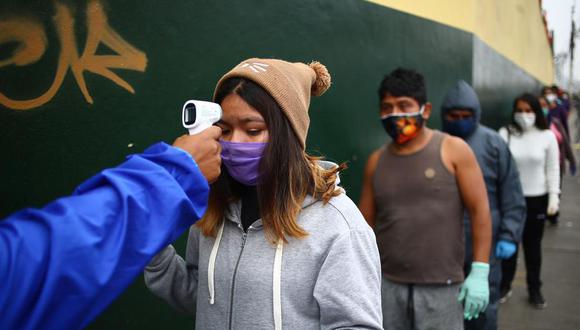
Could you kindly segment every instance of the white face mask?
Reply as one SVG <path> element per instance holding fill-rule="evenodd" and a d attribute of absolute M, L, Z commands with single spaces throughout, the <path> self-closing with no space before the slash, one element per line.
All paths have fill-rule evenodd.
<path fill-rule="evenodd" d="M 547 101 L 551 103 L 553 102 L 557 102 L 555 101 L 559 98 L 555 95 L 553 94 L 550 94 L 546 95 L 546 100 L 549 100 Z"/>
<path fill-rule="evenodd" d="M 533 113 L 516 113 L 514 116 L 515 121 L 522 129 L 526 130 L 534 126 L 536 118 L 536 115 Z"/>

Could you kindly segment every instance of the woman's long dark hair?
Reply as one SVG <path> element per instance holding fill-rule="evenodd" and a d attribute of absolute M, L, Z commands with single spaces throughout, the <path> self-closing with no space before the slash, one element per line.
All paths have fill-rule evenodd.
<path fill-rule="evenodd" d="M 535 113 L 535 127 L 541 130 L 549 129 L 547 121 L 544 115 L 539 101 L 537 97 L 529 93 L 524 93 L 514 99 L 513 106 L 512 105 L 511 123 L 508 128 L 512 133 L 523 134 L 523 129 L 515 120 L 515 115 L 517 108 L 517 103 L 520 101 L 527 103 Z"/>
<path fill-rule="evenodd" d="M 275 100 L 261 87 L 252 81 L 242 78 L 231 78 L 221 84 L 214 101 L 220 104 L 229 94 L 236 94 L 261 114 L 264 119 L 269 132 L 269 140 L 260 164 L 260 174 L 257 190 L 262 220 L 268 237 L 273 241 L 280 239 L 286 240 L 286 236 L 302 238 L 308 235 L 297 223 L 296 220 L 306 195 L 310 194 L 326 202 L 340 193 L 335 184 L 338 172 L 347 166 L 342 165 L 331 170 L 324 170 L 315 162 L 321 158 L 309 156 L 303 149 L 290 123 Z M 205 236 L 215 236 L 223 218 L 224 210 L 228 203 L 239 199 L 239 183 L 235 182 L 227 173 L 227 169 L 222 166 L 222 175 L 211 187 L 208 209 L 203 219 L 197 223 Z"/>

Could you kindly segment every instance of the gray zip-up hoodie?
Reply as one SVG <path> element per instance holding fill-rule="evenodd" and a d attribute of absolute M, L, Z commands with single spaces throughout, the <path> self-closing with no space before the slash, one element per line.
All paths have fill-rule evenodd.
<path fill-rule="evenodd" d="M 203 236 L 195 225 L 190 230 L 185 261 L 180 257 L 171 245 L 159 253 L 145 269 L 145 283 L 151 291 L 180 311 L 196 316 L 196 329 L 334 329 L 382 329 L 380 278 L 380 260 L 374 234 L 353 202 L 343 192 L 326 204 L 309 196 L 305 200 L 297 222 L 310 235 L 300 240 L 290 238 L 288 244 L 273 244 L 266 241 L 261 220 L 254 222 L 245 234 L 240 221 L 241 202 L 230 204 L 225 213 L 225 220 L 216 238 Z"/>
<path fill-rule="evenodd" d="M 441 108 L 441 114 L 443 118 L 450 109 L 471 109 L 478 124 L 474 131 L 465 140 L 473 150 L 483 174 L 487 189 L 491 215 L 493 223 L 493 233 L 494 247 L 498 240 L 505 240 L 516 243 L 520 241 L 524 225 L 526 210 L 525 201 L 516 165 L 507 145 L 497 132 L 479 123 L 481 116 L 481 110 L 478 98 L 474 90 L 464 80 L 459 80 L 453 88 L 449 90 Z M 465 219 L 466 239 L 467 245 L 466 256 L 471 257 L 471 246 L 470 223 L 466 214 Z M 492 258 L 494 254 L 495 248 L 492 248 Z"/>

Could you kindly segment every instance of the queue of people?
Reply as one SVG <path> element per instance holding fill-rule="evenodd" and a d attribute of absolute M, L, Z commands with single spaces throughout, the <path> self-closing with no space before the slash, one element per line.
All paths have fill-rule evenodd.
<path fill-rule="evenodd" d="M 215 126 L 197 136 L 179 138 L 172 146 L 160 144 L 116 167 L 102 172 L 79 187 L 75 193 L 38 210 L 25 210 L 0 222 L 0 275 L 8 280 L 0 284 L 0 321 L 16 328 L 54 327 L 79 328 L 88 324 L 143 271 L 148 289 L 179 311 L 195 316 L 197 328 L 497 329 L 498 305 L 510 297 L 519 243 L 523 242 L 530 304 L 542 309 L 547 305 L 541 291 L 541 244 L 545 220 L 558 215 L 562 169 L 568 160 L 573 175 L 577 166 L 570 148 L 566 102 L 551 88 L 544 88 L 542 98 L 526 93 L 514 99 L 511 122 L 497 132 L 481 124 L 482 109 L 475 90 L 461 79 L 448 92 L 440 109 L 443 130 L 430 129 L 428 122 L 434 110 L 429 100 L 424 76 L 413 70 L 399 68 L 386 75 L 379 85 L 377 119 L 385 127 L 385 144 L 368 156 L 359 204 L 355 205 L 341 188 L 339 174 L 347 165 L 332 163 L 306 153 L 311 98 L 324 94 L 331 85 L 331 75 L 322 63 L 295 63 L 274 59 L 248 58 L 218 79 L 212 100 L 222 106 L 223 116 Z M 170 243 L 189 227 L 186 256 L 180 256 Z M 35 269 L 23 262 L 21 251 L 37 252 Z M 24 277 L 24 287 L 15 284 Z"/>

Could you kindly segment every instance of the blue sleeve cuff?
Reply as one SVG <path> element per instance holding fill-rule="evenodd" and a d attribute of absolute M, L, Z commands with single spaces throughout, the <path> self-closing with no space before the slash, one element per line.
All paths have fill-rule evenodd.
<path fill-rule="evenodd" d="M 171 146 L 163 142 L 159 142 L 146 149 L 142 154 L 128 156 L 131 157 L 141 157 L 154 162 L 160 166 L 164 167 L 166 171 L 172 175 L 181 186 L 188 196 L 193 201 L 200 201 L 206 205 L 209 193 L 209 185 L 206 179 L 203 175 L 196 162 L 190 154 L 179 148 Z M 200 197 L 200 185 L 203 186 L 204 193 Z"/>

